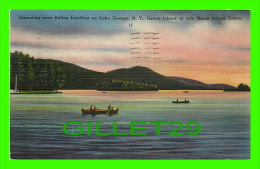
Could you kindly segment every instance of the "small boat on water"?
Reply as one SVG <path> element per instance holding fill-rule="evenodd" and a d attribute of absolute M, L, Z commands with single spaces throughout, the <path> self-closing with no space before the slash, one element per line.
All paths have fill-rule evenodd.
<path fill-rule="evenodd" d="M 114 114 L 118 113 L 119 109 L 118 108 L 114 110 L 110 109 L 111 110 L 103 110 L 99 109 L 95 110 L 85 109 L 82 108 L 82 113 L 87 114 Z"/>
<path fill-rule="evenodd" d="M 176 104 L 181 103 L 186 103 L 184 104 L 189 103 L 190 103 L 188 99 L 187 101 L 186 98 L 184 101 L 180 101 L 177 99 L 176 101 L 172 101 L 172 103 L 178 103 Z"/>
<path fill-rule="evenodd" d="M 110 115 L 117 114 L 119 110 L 118 108 L 116 109 L 115 109 L 110 105 L 109 104 L 108 109 L 97 109 L 97 108 L 96 106 L 92 106 L 91 104 L 90 109 L 83 109 L 82 107 L 82 114 L 84 115 L 88 114 L 95 115 L 101 114 Z"/>
<path fill-rule="evenodd" d="M 183 91 L 183 93 L 189 93 L 189 91 Z"/>

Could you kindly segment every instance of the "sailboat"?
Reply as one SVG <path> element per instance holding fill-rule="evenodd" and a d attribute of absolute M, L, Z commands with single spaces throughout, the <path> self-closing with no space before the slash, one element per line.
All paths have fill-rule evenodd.
<path fill-rule="evenodd" d="M 20 92 L 19 91 L 17 88 L 17 76 L 16 74 L 15 83 L 15 89 L 13 90 L 12 88 L 10 91 L 11 94 L 15 94 Z"/>

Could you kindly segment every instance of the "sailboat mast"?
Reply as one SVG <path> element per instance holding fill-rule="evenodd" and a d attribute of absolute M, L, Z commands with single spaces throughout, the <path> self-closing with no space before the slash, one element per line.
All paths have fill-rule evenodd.
<path fill-rule="evenodd" d="M 17 90 L 17 76 L 16 74 L 15 85 L 15 90 Z"/>

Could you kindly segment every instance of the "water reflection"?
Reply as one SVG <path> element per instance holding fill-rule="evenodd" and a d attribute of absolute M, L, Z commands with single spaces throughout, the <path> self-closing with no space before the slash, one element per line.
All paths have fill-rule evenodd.
<path fill-rule="evenodd" d="M 11 158 L 16 159 L 250 159 L 250 94 L 246 92 L 202 91 L 190 91 L 186 93 L 179 91 L 125 92 L 108 92 L 104 93 L 97 91 L 84 90 L 74 91 L 69 90 L 57 95 L 11 95 Z M 85 134 L 77 136 L 70 136 L 65 134 L 62 129 L 63 125 L 71 121 L 77 121 L 85 124 L 88 122 L 98 122 L 102 123 L 101 128 L 102 132 L 112 132 L 111 124 L 114 122 L 120 124 L 118 130 L 123 133 L 129 133 L 129 122 L 180 122 L 184 124 L 193 121 L 197 122 L 201 124 L 201 133 L 195 136 L 183 135 L 172 136 L 167 133 L 173 130 L 173 126 L 164 125 L 161 129 L 161 135 L 156 135 L 154 126 L 150 126 L 146 127 L 147 136 L 135 136 L 131 135 L 119 136 L 112 135 L 106 136 L 89 135 Z M 92 104 L 101 107 L 107 107 L 110 103 L 121 110 L 117 114 L 97 115 L 94 114 L 86 115 L 82 112 L 82 107 L 88 107 Z M 173 104 L 171 101 L 177 98 L 183 99 L 186 98 L 192 102 L 188 104 Z M 184 127 L 180 132 L 186 132 Z"/>

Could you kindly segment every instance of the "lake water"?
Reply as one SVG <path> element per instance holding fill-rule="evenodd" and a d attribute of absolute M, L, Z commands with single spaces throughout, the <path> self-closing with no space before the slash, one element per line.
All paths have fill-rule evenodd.
<path fill-rule="evenodd" d="M 181 91 L 163 91 L 123 92 L 111 91 L 104 93 L 92 90 L 64 90 L 62 94 L 23 94 L 11 95 L 11 158 L 14 159 L 250 159 L 250 92 L 245 92 L 201 91 L 190 91 L 188 94 Z M 100 122 L 100 132 L 113 133 L 113 122 L 117 122 L 118 126 L 118 132 L 129 133 L 130 126 L 130 122 L 147 122 L 146 124 L 135 124 L 136 127 L 146 127 L 135 131 L 148 134 L 146 135 L 95 135 L 95 122 Z M 101 115 L 94 116 L 89 115 L 83 116 L 81 112 L 81 108 L 88 108 L 92 104 L 101 109 L 106 109 L 109 104 L 119 108 L 119 113 L 113 116 Z M 156 135 L 156 129 L 155 124 L 149 124 L 148 122 L 182 122 L 185 126 L 177 132 L 184 135 L 169 135 L 169 132 L 177 128 L 178 125 L 161 124 L 161 135 Z M 74 128 L 84 128 L 84 134 L 76 136 L 68 135 L 63 132 L 62 128 L 65 123 L 75 121 L 82 123 L 82 127 L 72 124 L 67 127 L 69 132 L 77 132 Z M 189 122 L 198 122 L 201 126 L 201 132 L 197 135 L 188 135 L 185 125 Z M 172 101 L 177 99 L 182 100 L 186 98 L 191 102 L 188 104 L 173 104 Z M 87 130 L 87 123 L 92 121 L 92 135 L 88 135 Z"/>

